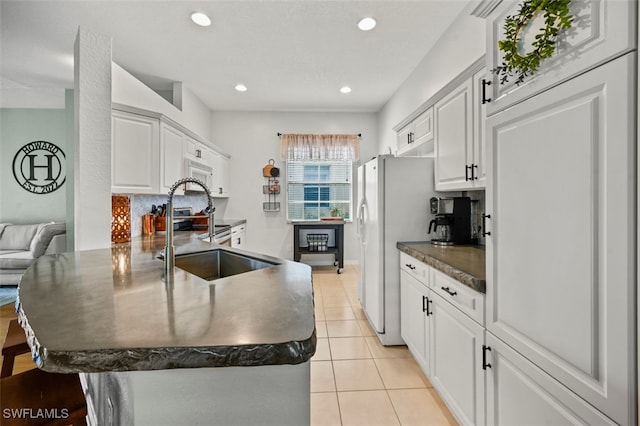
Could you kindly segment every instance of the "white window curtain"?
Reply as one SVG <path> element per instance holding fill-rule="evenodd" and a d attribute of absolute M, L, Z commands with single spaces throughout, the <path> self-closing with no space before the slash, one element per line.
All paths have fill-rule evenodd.
<path fill-rule="evenodd" d="M 281 134 L 281 158 L 286 161 L 357 161 L 359 158 L 359 135 L 337 134 Z"/>

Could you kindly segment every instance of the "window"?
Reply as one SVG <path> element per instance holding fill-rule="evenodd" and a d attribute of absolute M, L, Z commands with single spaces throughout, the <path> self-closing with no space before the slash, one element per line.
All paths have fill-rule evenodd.
<path fill-rule="evenodd" d="M 319 220 L 323 217 L 333 216 L 340 216 L 347 220 L 351 219 L 352 191 L 352 162 L 347 160 L 326 161 L 318 160 L 313 161 L 305 160 L 289 160 L 286 165 L 287 169 L 287 219 L 292 221 L 309 220 Z"/>

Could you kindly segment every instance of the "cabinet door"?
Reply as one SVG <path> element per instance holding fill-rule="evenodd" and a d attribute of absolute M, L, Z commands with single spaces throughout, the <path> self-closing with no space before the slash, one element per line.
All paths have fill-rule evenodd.
<path fill-rule="evenodd" d="M 410 123 L 398 131 L 397 136 L 397 153 L 401 153 L 409 149 L 410 139 L 412 135 L 412 124 Z"/>
<path fill-rule="evenodd" d="M 414 277 L 410 275 L 405 271 L 401 269 L 400 273 L 401 307 L 400 311 L 401 315 L 401 336 L 409 348 L 414 357 L 426 374 L 429 374 L 429 367 L 427 356 L 428 328 L 425 327 L 426 317 L 427 310 L 431 306 L 427 306 L 428 300 L 428 289 Z"/>
<path fill-rule="evenodd" d="M 428 141 L 433 139 L 434 135 L 433 128 L 433 107 L 430 107 L 416 118 L 413 122 L 413 132 L 412 143 L 418 145 L 425 143 Z"/>
<path fill-rule="evenodd" d="M 484 371 L 482 367 L 482 346 L 484 342 L 484 328 L 439 296 L 431 292 L 433 303 L 433 314 L 430 319 L 431 337 L 430 351 L 431 365 L 430 380 L 461 424 L 468 425 L 485 425 L 485 387 Z"/>
<path fill-rule="evenodd" d="M 471 162 L 472 136 L 471 132 L 472 120 L 472 81 L 469 79 L 456 88 L 435 104 L 434 108 L 435 126 L 435 180 L 436 190 L 454 190 L 469 189 L 473 188 L 473 182 L 468 180 L 471 175 L 467 167 Z"/>
<path fill-rule="evenodd" d="M 183 155 L 183 140 L 184 136 L 182 132 L 162 122 L 160 133 L 160 192 L 164 193 L 169 191 L 173 184 L 180 179 L 185 176 L 183 169 L 184 164 Z M 175 192 L 180 194 L 184 191 L 179 187 Z"/>
<path fill-rule="evenodd" d="M 487 333 L 486 344 L 491 349 L 487 351 L 487 362 L 491 365 L 486 370 L 486 414 L 487 424 L 497 426 L 528 425 L 612 425 L 616 424 L 587 403 L 500 340 Z"/>
<path fill-rule="evenodd" d="M 216 165 L 214 168 L 214 174 L 216 178 L 216 181 L 212 189 L 214 196 L 221 197 L 229 197 L 229 158 L 223 155 L 216 153 Z"/>
<path fill-rule="evenodd" d="M 197 160 L 202 158 L 202 150 L 200 147 L 200 143 L 194 139 L 190 137 L 185 135 L 184 140 L 184 157 L 190 159 Z"/>
<path fill-rule="evenodd" d="M 472 129 L 473 149 L 473 158 L 472 165 L 473 169 L 474 185 L 476 189 L 481 189 L 486 187 L 486 141 L 485 137 L 486 109 L 486 103 L 483 103 L 483 89 L 486 95 L 487 87 L 484 82 L 486 81 L 486 72 L 484 69 L 475 73 L 472 78 L 473 86 L 473 97 L 472 101 L 473 107 L 473 125 Z"/>
<path fill-rule="evenodd" d="M 243 248 L 245 245 L 246 225 L 242 225 L 234 226 L 231 231 L 232 237 L 231 246 L 235 248 Z"/>
<path fill-rule="evenodd" d="M 112 192 L 137 193 L 159 193 L 159 120 L 138 115 L 119 111 L 112 111 L 112 167 L 111 178 Z"/>
<path fill-rule="evenodd" d="M 488 230 L 492 233 L 487 238 L 487 329 L 621 425 L 635 423 L 635 370 L 634 323 L 635 301 L 635 127 L 635 54 L 628 54 L 493 116 L 487 122 L 488 157 L 487 196 Z"/>
<path fill-rule="evenodd" d="M 516 103 L 543 91 L 609 60 L 633 49 L 636 45 L 636 0 L 592 0 L 588 1 L 572 1 L 569 7 L 575 20 L 571 29 L 562 33 L 556 43 L 557 49 L 553 56 L 543 61 L 538 71 L 526 78 L 523 84 L 516 86 L 513 77 L 509 84 L 501 85 L 497 76 L 493 75 L 491 89 L 492 102 L 488 104 L 487 114 L 491 115 Z M 517 14 L 521 1 L 508 0 L 499 5 L 487 20 L 487 65 L 488 71 L 503 63 L 503 52 L 498 49 L 498 41 L 504 38 L 504 22 L 507 16 Z M 531 25 L 524 26 L 524 46 L 530 45 L 530 42 L 545 24 L 538 19 L 533 19 Z"/>

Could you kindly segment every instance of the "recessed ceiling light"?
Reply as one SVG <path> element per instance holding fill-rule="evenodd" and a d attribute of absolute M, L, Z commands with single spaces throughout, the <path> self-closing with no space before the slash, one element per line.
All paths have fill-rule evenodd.
<path fill-rule="evenodd" d="M 238 92 L 243 92 L 247 91 L 247 87 L 243 84 L 240 83 L 235 86 L 235 90 L 240 91 Z"/>
<path fill-rule="evenodd" d="M 352 90 L 349 86 L 345 86 L 340 89 L 340 91 L 341 93 L 346 94 L 351 92 Z"/>
<path fill-rule="evenodd" d="M 376 26 L 376 21 L 374 18 L 368 17 L 364 17 L 366 18 L 361 19 L 358 24 L 358 28 L 363 31 L 368 31 L 372 29 Z"/>
<path fill-rule="evenodd" d="M 211 25 L 211 19 L 205 14 L 201 12 L 193 12 L 191 16 L 192 21 L 198 25 L 205 27 Z"/>

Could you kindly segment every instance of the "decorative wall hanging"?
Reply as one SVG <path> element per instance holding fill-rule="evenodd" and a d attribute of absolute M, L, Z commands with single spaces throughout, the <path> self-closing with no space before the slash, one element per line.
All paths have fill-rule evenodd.
<path fill-rule="evenodd" d="M 21 187 L 30 192 L 36 194 L 47 194 L 55 191 L 63 185 L 66 179 L 65 153 L 58 146 L 50 142 L 44 141 L 33 141 L 23 146 L 16 154 L 13 159 L 13 174 L 16 181 Z"/>
<path fill-rule="evenodd" d="M 263 194 L 265 194 L 266 200 L 263 204 L 263 211 L 270 212 L 276 212 L 280 210 L 280 202 L 277 201 L 277 195 L 280 194 L 280 187 L 279 183 L 280 169 L 275 166 L 275 160 L 271 158 L 263 168 L 263 177 L 267 178 L 267 184 L 263 186 Z"/>
<path fill-rule="evenodd" d="M 535 72 L 539 68 L 541 61 L 553 55 L 557 38 L 561 31 L 571 28 L 573 19 L 569 9 L 570 0 L 524 0 L 517 15 L 507 17 L 504 24 L 505 39 L 498 41 L 498 48 L 504 52 L 503 63 L 492 70 L 500 79 L 500 84 L 505 84 L 515 75 L 517 85 L 523 83 L 525 78 Z M 536 31 L 532 26 L 539 22 L 544 26 L 538 29 L 531 43 L 527 46 L 526 35 L 530 29 Z"/>

